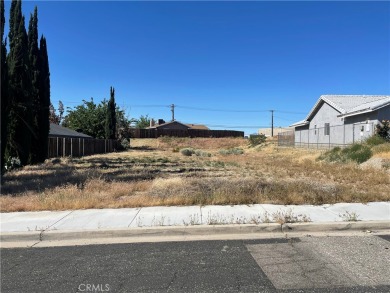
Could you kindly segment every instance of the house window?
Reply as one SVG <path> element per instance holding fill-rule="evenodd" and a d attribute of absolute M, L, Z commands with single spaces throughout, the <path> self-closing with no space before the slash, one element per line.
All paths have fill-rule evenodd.
<path fill-rule="evenodd" d="M 330 123 L 325 123 L 324 128 L 324 135 L 330 135 Z"/>

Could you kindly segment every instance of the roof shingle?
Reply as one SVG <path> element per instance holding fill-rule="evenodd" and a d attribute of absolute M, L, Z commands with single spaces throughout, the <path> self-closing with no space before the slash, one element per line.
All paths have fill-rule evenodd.
<path fill-rule="evenodd" d="M 66 128 L 56 124 L 50 123 L 50 129 L 49 136 L 67 137 L 78 138 L 92 138 L 92 137 L 87 135 L 68 128 Z"/>

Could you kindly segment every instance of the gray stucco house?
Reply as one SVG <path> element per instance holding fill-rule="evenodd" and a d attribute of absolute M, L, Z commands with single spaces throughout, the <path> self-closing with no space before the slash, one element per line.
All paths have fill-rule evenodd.
<path fill-rule="evenodd" d="M 322 95 L 304 120 L 295 123 L 290 126 L 295 128 L 294 140 L 296 146 L 310 146 L 325 147 L 351 144 L 355 142 L 362 141 L 375 133 L 376 126 L 381 120 L 390 120 L 390 96 L 380 95 Z"/>

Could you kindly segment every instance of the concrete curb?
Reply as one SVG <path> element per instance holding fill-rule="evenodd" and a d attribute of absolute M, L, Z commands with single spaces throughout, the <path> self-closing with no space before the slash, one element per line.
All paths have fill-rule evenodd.
<path fill-rule="evenodd" d="M 13 232 L 1 233 L 0 237 L 0 241 L 3 242 L 21 242 L 34 241 L 38 242 L 42 240 L 41 239 L 42 232 L 38 231 L 30 231 L 28 232 Z"/>
<path fill-rule="evenodd" d="M 282 225 L 282 232 L 328 232 L 341 231 L 352 230 L 356 231 L 377 230 L 386 230 L 390 229 L 390 221 L 369 221 L 347 222 L 336 222 L 306 223 L 288 223 Z"/>
<path fill-rule="evenodd" d="M 197 226 L 170 226 L 150 227 L 119 229 L 79 230 L 56 230 L 7 233 L 1 233 L 1 242 L 13 242 L 34 241 L 38 242 L 47 241 L 55 241 L 74 240 L 118 238 L 162 237 L 173 236 L 196 236 L 219 235 L 235 235 L 271 233 L 308 232 L 324 232 L 347 231 L 361 231 L 390 230 L 390 221 L 363 221 L 361 222 L 348 222 L 296 223 L 289 223 L 281 225 L 276 223 L 262 224 L 257 225 L 253 224 L 233 225 L 221 225 L 211 226 L 207 225 Z"/>

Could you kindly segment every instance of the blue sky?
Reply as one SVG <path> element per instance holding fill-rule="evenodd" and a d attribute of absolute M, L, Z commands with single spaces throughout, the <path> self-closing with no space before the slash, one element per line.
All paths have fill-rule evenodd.
<path fill-rule="evenodd" d="M 213 129 L 228 129 L 241 130 L 248 134 L 256 132 L 258 127 L 268 127 L 271 123 L 270 109 L 275 110 L 274 126 L 285 126 L 304 118 L 321 94 L 390 94 L 390 2 L 308 2 L 186 2 L 74 1 L 23 1 L 22 5 L 27 23 L 34 6 L 38 5 L 39 33 L 47 37 L 51 77 L 51 100 L 56 108 L 60 99 L 67 108 L 79 105 L 83 99 L 93 98 L 98 102 L 109 97 L 110 85 L 115 87 L 117 104 L 125 108 L 129 117 L 137 118 L 141 115 L 169 120 L 171 116 L 169 105 L 176 104 L 175 118 L 181 122 L 206 124 Z M 8 26 L 10 1 L 5 4 Z"/>

